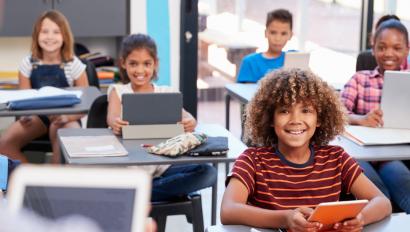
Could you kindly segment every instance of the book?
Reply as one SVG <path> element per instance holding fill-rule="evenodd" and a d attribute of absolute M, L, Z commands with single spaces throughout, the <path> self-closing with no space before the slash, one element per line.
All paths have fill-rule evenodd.
<path fill-rule="evenodd" d="M 327 231 L 332 228 L 335 223 L 344 221 L 350 219 L 355 218 L 368 203 L 368 200 L 353 200 L 351 201 L 342 201 L 321 203 L 315 208 L 313 212 L 308 219 L 308 221 L 315 222 L 319 222 L 324 225 L 321 231 Z"/>
<path fill-rule="evenodd" d="M 410 129 L 399 129 L 379 127 L 378 128 L 359 126 L 347 126 L 343 135 L 345 137 L 360 145 L 386 145 L 401 144 L 405 144 L 410 143 Z"/>
<path fill-rule="evenodd" d="M 68 90 L 49 86 L 45 86 L 37 90 L 38 89 L 33 89 L 11 90 L 0 90 L 0 103 L 7 103 L 11 101 L 19 100 L 23 100 L 35 98 L 46 97 L 58 96 L 67 95 L 76 95 L 78 99 L 79 98 L 80 98 L 82 94 L 82 90 Z"/>
<path fill-rule="evenodd" d="M 88 157 L 97 157 L 120 156 L 126 156 L 128 153 L 121 143 L 119 141 L 116 136 L 112 135 L 103 135 L 99 136 L 71 136 L 61 137 L 60 139 L 66 150 L 68 155 L 75 158 Z"/>

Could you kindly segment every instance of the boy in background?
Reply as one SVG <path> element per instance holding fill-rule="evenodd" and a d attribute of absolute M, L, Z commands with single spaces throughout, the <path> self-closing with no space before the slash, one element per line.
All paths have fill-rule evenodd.
<path fill-rule="evenodd" d="M 287 9 L 278 9 L 268 13 L 266 23 L 265 36 L 268 41 L 268 50 L 264 52 L 247 55 L 243 60 L 237 78 L 237 82 L 242 83 L 255 83 L 264 76 L 268 72 L 282 67 L 284 63 L 285 52 L 282 51 L 283 48 L 293 35 L 292 30 L 292 15 Z"/>

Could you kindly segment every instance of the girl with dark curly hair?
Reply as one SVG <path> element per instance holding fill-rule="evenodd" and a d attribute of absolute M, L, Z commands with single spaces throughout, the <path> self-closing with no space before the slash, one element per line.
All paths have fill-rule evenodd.
<path fill-rule="evenodd" d="M 346 120 L 344 108 L 340 101 L 337 93 L 325 82 L 309 71 L 297 69 L 274 71 L 261 80 L 260 86 L 256 94 L 248 106 L 246 124 L 246 134 L 255 146 L 246 150 L 235 162 L 223 199 L 221 210 L 221 221 L 225 224 L 244 224 L 250 226 L 268 228 L 286 228 L 292 231 L 316 231 L 324 227 L 320 223 L 306 221 L 315 206 L 323 202 L 338 201 L 342 193 L 352 194 L 358 199 L 368 199 L 369 203 L 355 218 L 333 225 L 333 229 L 339 229 L 343 231 L 360 231 L 365 225 L 382 219 L 391 213 L 390 201 L 382 194 L 372 182 L 368 180 L 355 160 L 348 155 L 341 147 L 328 145 L 330 141 L 343 132 Z"/>

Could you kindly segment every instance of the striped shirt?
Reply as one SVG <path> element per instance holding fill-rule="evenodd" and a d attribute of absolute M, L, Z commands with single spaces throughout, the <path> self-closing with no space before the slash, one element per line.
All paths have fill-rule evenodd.
<path fill-rule="evenodd" d="M 354 74 L 352 78 L 347 82 L 342 93 L 341 97 L 342 101 L 347 109 L 349 113 L 364 115 L 374 109 L 379 108 L 381 100 L 382 91 L 384 79 L 384 77 L 378 70 L 378 66 L 374 70 L 370 70 L 360 71 Z M 406 65 L 402 66 L 402 70 L 405 70 Z"/>
<path fill-rule="evenodd" d="M 354 159 L 349 156 L 341 147 L 335 146 L 311 146 L 311 155 L 308 161 L 304 164 L 296 164 L 289 161 L 279 152 L 273 147 L 251 148 L 247 149 L 236 161 L 233 168 L 231 176 L 237 179 L 245 185 L 248 190 L 248 204 L 267 209 L 272 209 L 276 210 L 285 209 L 292 209 L 300 207 L 313 207 L 323 202 L 338 201 L 341 192 L 349 193 L 353 182 L 363 172 Z"/>

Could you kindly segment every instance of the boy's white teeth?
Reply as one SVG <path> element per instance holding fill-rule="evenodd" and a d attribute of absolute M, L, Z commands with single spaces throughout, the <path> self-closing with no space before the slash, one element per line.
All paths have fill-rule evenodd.
<path fill-rule="evenodd" d="M 302 133 L 305 131 L 303 130 L 288 130 L 288 133 L 297 135 Z"/>
<path fill-rule="evenodd" d="M 144 80 L 144 76 L 137 76 L 136 79 L 138 80 L 142 80 L 140 81 Z"/>

